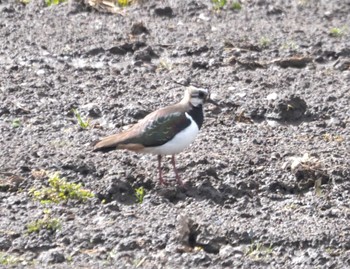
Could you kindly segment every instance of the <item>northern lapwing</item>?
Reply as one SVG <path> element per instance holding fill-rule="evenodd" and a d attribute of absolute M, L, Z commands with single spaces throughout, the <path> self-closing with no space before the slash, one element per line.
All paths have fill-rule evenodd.
<path fill-rule="evenodd" d="M 106 137 L 95 143 L 93 151 L 108 151 L 116 149 L 125 149 L 142 153 L 149 153 L 158 155 L 158 160 L 159 180 L 160 184 L 165 184 L 162 174 L 161 161 L 163 155 L 172 155 L 171 162 L 176 176 L 177 184 L 184 185 L 179 176 L 175 163 L 175 154 L 182 151 L 194 141 L 203 123 L 204 118 L 203 109 L 203 103 L 208 102 L 218 105 L 210 98 L 208 89 L 199 88 L 192 86 L 186 88 L 183 99 L 178 103 L 155 111 L 151 113 L 127 130 L 123 132 Z"/>

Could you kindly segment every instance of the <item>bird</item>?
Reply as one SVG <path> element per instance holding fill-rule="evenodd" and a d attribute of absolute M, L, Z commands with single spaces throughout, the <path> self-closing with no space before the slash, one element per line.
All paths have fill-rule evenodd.
<path fill-rule="evenodd" d="M 194 141 L 203 124 L 204 118 L 203 105 L 207 102 L 212 103 L 218 106 L 218 104 L 210 98 L 210 93 L 208 89 L 201 88 L 193 86 L 189 86 L 185 88 L 183 99 L 177 103 L 157 110 L 149 114 L 128 129 L 119 133 L 108 136 L 94 143 L 93 148 L 94 152 L 98 151 L 107 152 L 111 150 L 118 150 L 123 149 L 141 153 L 148 153 L 157 155 L 158 161 L 158 166 L 159 184 L 166 185 L 163 175 L 161 166 L 162 160 L 162 156 L 167 155 L 171 155 L 171 161 L 175 174 L 177 183 L 181 186 L 185 186 L 179 175 L 175 161 L 175 155 L 182 151 Z"/>

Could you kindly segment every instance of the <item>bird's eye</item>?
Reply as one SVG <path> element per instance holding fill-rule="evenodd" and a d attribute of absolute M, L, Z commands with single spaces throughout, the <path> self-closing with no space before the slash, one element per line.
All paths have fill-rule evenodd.
<path fill-rule="evenodd" d="M 198 91 L 198 97 L 200 98 L 204 98 L 204 92 L 200 91 L 199 93 Z"/>

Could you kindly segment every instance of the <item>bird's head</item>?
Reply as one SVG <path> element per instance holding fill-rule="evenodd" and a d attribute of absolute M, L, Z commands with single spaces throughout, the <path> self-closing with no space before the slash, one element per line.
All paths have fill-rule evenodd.
<path fill-rule="evenodd" d="M 216 105 L 218 104 L 211 99 L 210 98 L 210 92 L 208 89 L 193 87 L 195 86 L 188 86 L 185 91 L 185 95 L 183 101 L 188 102 L 193 106 L 196 107 L 203 105 L 206 102 L 212 103 Z"/>

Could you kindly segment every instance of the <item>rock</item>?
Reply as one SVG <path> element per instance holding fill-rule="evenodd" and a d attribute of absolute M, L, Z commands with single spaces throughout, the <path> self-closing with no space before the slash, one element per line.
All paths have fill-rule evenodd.
<path fill-rule="evenodd" d="M 136 198 L 134 193 L 134 189 L 132 187 L 129 182 L 114 178 L 113 176 L 109 176 L 105 183 L 105 186 L 101 189 L 96 192 L 99 199 L 103 200 L 107 203 L 111 201 L 117 201 L 120 203 L 131 204 L 136 202 Z"/>
<path fill-rule="evenodd" d="M 12 243 L 8 237 L 2 234 L 0 238 L 0 251 L 5 251 L 9 249 L 11 247 Z"/>
<path fill-rule="evenodd" d="M 334 65 L 333 65 L 335 69 L 342 71 L 345 71 L 350 70 L 350 60 L 348 59 L 338 59 Z"/>
<path fill-rule="evenodd" d="M 202 46 L 188 47 L 186 50 L 186 54 L 191 56 L 192 55 L 196 55 L 196 56 L 200 55 L 205 52 L 209 51 L 209 49 L 207 45 L 204 45 Z"/>
<path fill-rule="evenodd" d="M 17 191 L 20 184 L 21 183 L 23 182 L 23 178 L 17 175 L 10 173 L 0 173 L 0 192 L 6 192 L 8 191 L 13 192 Z"/>
<path fill-rule="evenodd" d="M 219 255 L 221 258 L 226 259 L 229 257 L 234 255 L 235 249 L 230 245 L 225 245 L 220 248 Z"/>
<path fill-rule="evenodd" d="M 290 58 L 281 59 L 274 61 L 276 64 L 283 68 L 289 68 L 287 67 L 296 68 L 304 68 L 306 67 L 308 63 L 312 62 L 313 59 L 310 57 L 288 57 Z"/>
<path fill-rule="evenodd" d="M 286 12 L 280 7 L 271 5 L 268 8 L 267 15 L 281 15 Z"/>
<path fill-rule="evenodd" d="M 126 238 L 123 238 L 120 242 L 116 248 L 116 249 L 118 252 L 134 250 L 139 248 L 139 246 L 136 240 L 135 240 L 130 237 Z"/>
<path fill-rule="evenodd" d="M 137 60 L 135 61 L 140 60 L 144 62 L 149 62 L 153 59 L 151 58 L 158 58 L 158 56 L 153 50 L 150 46 L 147 47 L 142 49 L 135 52 L 134 55 L 134 59 Z"/>
<path fill-rule="evenodd" d="M 209 65 L 209 63 L 205 60 L 194 60 L 192 63 L 192 68 L 195 69 L 208 69 Z"/>
<path fill-rule="evenodd" d="M 176 222 L 177 223 L 176 228 L 177 234 L 177 238 L 180 243 L 186 245 L 192 245 L 192 248 L 195 240 L 196 234 L 197 225 L 195 225 L 193 220 L 188 217 L 188 216 L 182 214 L 177 217 Z"/>
<path fill-rule="evenodd" d="M 131 28 L 131 31 L 130 31 L 132 35 L 149 34 L 149 32 L 147 28 L 146 28 L 142 22 L 138 22 L 140 23 L 134 23 Z"/>
<path fill-rule="evenodd" d="M 171 7 L 167 6 L 163 7 L 159 7 L 155 8 L 154 12 L 157 16 L 166 17 L 173 17 L 173 11 Z"/>
<path fill-rule="evenodd" d="M 96 233 L 98 234 L 94 234 L 91 238 L 91 240 L 90 240 L 92 244 L 100 244 L 104 242 L 105 241 L 104 236 L 104 234 L 100 233 Z"/>
<path fill-rule="evenodd" d="M 287 96 L 281 97 L 275 100 L 269 107 L 265 115 L 266 119 L 278 121 L 283 122 L 293 122 L 302 119 L 307 109 L 307 105 L 305 101 L 298 96 L 294 95 L 290 95 L 292 96 Z"/>
<path fill-rule="evenodd" d="M 97 103 L 89 103 L 82 106 L 81 107 L 81 111 L 87 112 L 88 116 L 93 118 L 97 118 L 101 117 L 101 112 L 100 108 L 99 108 Z"/>
<path fill-rule="evenodd" d="M 113 46 L 115 47 L 111 47 L 109 50 L 110 53 L 116 55 L 125 55 L 127 52 L 127 50 L 126 50 L 120 46 Z"/>
<path fill-rule="evenodd" d="M 130 117 L 136 120 L 139 120 L 143 118 L 148 114 L 151 112 L 147 110 L 146 110 L 142 107 L 137 105 L 131 104 L 129 104 L 123 108 L 123 114 L 128 117 Z"/>
<path fill-rule="evenodd" d="M 38 258 L 39 261 L 45 264 L 49 264 L 62 263 L 66 260 L 64 255 L 62 251 L 57 249 L 51 249 L 51 250 L 44 252 L 41 253 Z"/>

